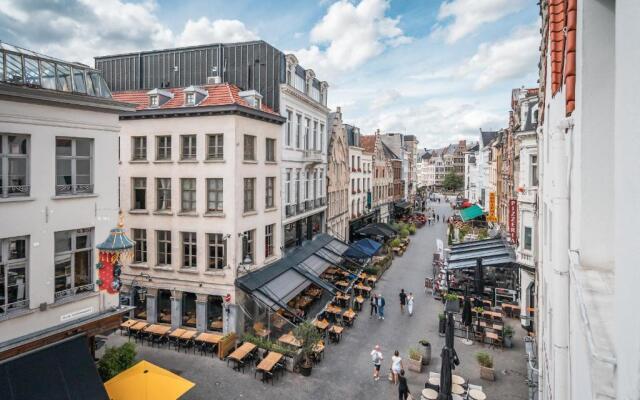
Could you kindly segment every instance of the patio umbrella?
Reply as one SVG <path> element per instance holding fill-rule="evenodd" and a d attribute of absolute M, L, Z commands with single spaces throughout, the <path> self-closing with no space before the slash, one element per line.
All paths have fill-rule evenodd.
<path fill-rule="evenodd" d="M 143 360 L 137 364 L 117 375 L 105 383 L 105 388 L 109 396 L 109 400 L 176 400 L 196 385 L 195 384 L 167 370 Z"/>
<path fill-rule="evenodd" d="M 477 297 L 481 297 L 484 292 L 483 269 L 482 263 L 482 259 L 478 258 L 476 261 L 476 265 L 474 273 L 474 280 L 475 290 Z"/>
<path fill-rule="evenodd" d="M 440 391 L 438 396 L 438 400 L 452 400 L 453 398 L 451 393 L 452 387 L 452 376 L 451 353 L 451 349 L 445 346 L 442 350 L 441 356 L 442 362 L 441 361 L 440 382 Z"/>
<path fill-rule="evenodd" d="M 452 313 L 448 313 L 447 319 L 447 323 L 445 333 L 445 347 L 450 348 L 450 354 L 452 369 L 455 369 L 455 366 L 459 365 L 459 360 L 456 352 L 454 348 L 454 333 L 455 325 Z"/>

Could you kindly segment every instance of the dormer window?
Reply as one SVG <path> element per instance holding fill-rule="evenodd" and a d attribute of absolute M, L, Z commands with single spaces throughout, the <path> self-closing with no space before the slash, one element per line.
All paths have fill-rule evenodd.
<path fill-rule="evenodd" d="M 195 105 L 195 93 L 191 92 L 193 93 L 186 93 L 185 96 L 186 96 L 185 101 L 186 105 Z"/>
<path fill-rule="evenodd" d="M 195 106 L 197 105 L 208 96 L 208 91 L 204 88 L 192 85 L 188 87 L 183 90 L 184 94 L 184 106 Z"/>
<path fill-rule="evenodd" d="M 260 110 L 262 107 L 262 95 L 255 90 L 248 90 L 246 91 L 242 91 L 237 94 L 247 102 L 250 107 L 255 108 Z"/>
<path fill-rule="evenodd" d="M 160 89 L 154 89 L 146 93 L 149 99 L 149 107 L 160 107 L 169 100 L 173 98 L 174 94 L 168 91 Z"/>
<path fill-rule="evenodd" d="M 159 100 L 157 95 L 151 95 L 149 98 L 149 103 L 151 107 L 157 107 L 159 104 Z"/>

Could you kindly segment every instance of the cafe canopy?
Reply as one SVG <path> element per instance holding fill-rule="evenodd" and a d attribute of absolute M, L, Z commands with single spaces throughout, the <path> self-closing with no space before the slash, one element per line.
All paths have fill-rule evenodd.
<path fill-rule="evenodd" d="M 366 238 L 357 241 L 353 243 L 351 248 L 346 251 L 345 255 L 356 259 L 369 258 L 376 254 L 382 246 L 382 244 L 376 241 Z"/>
<path fill-rule="evenodd" d="M 480 206 L 476 205 L 472 205 L 472 206 L 465 208 L 460 211 L 460 215 L 463 222 L 466 222 L 470 220 L 475 219 L 482 216 L 484 212 Z"/>
<path fill-rule="evenodd" d="M 452 270 L 470 268 L 475 268 L 478 259 L 482 259 L 482 266 L 508 266 L 515 265 L 516 261 L 514 253 L 510 246 L 501 238 L 493 238 L 482 240 L 474 241 L 451 245 L 448 258 L 447 269 Z"/>
<path fill-rule="evenodd" d="M 357 272 L 353 272 L 354 278 L 361 271 L 365 264 L 359 257 L 355 258 L 351 257 L 347 252 L 354 251 L 361 255 L 360 251 L 341 241 L 327 234 L 319 234 L 312 240 L 297 248 L 279 260 L 258 270 L 251 272 L 236 279 L 236 286 L 257 300 L 274 310 L 287 309 L 287 303 L 303 291 L 308 285 L 314 284 L 332 294 L 342 290 L 319 276 L 331 266 L 342 268 L 346 262 L 357 268 Z"/>
<path fill-rule="evenodd" d="M 393 238 L 398 235 L 398 231 L 388 224 L 384 223 L 373 223 L 367 225 L 355 232 L 361 236 L 365 236 L 382 237 L 386 240 L 387 239 Z"/>

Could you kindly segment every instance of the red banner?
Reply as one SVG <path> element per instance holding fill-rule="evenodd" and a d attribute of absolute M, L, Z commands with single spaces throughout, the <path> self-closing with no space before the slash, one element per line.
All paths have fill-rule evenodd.
<path fill-rule="evenodd" d="M 511 199 L 509 202 L 509 230 L 512 242 L 516 244 L 518 240 L 517 229 L 517 221 L 518 215 L 517 217 L 518 211 L 517 200 Z"/>

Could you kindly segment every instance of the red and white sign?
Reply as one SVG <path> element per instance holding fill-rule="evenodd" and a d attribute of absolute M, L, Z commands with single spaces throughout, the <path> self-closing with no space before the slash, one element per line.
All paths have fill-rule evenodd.
<path fill-rule="evenodd" d="M 225 303 L 229 304 L 231 301 L 231 296 L 230 294 L 226 294 L 223 299 Z"/>
<path fill-rule="evenodd" d="M 509 202 L 509 230 L 512 242 L 516 244 L 518 240 L 517 229 L 517 217 L 518 211 L 517 200 L 511 199 Z"/>

